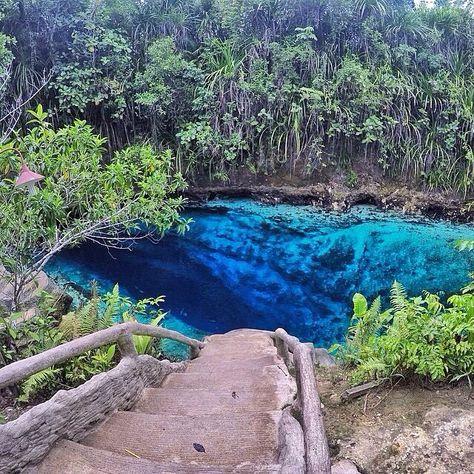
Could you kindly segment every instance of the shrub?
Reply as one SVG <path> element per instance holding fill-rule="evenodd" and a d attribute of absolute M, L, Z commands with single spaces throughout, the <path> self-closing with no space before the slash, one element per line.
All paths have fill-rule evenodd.
<path fill-rule="evenodd" d="M 474 372 L 474 294 L 469 293 L 471 286 L 448 298 L 446 305 L 442 303 L 438 295 L 425 292 L 420 296 L 408 298 L 402 285 L 396 281 L 391 288 L 391 307 L 382 312 L 380 297 L 376 298 L 370 306 L 365 297 L 358 293 L 353 296 L 354 312 L 348 334 L 346 344 L 333 346 L 339 358 L 354 369 L 352 378 L 355 383 L 395 376 L 412 377 L 420 377 L 434 382 L 439 381 L 453 382 L 465 378 L 471 383 L 471 377 Z"/>
<path fill-rule="evenodd" d="M 0 317 L 0 354 L 3 360 L 7 364 L 39 353 L 65 342 L 111 326 L 115 323 L 144 319 L 150 320 L 150 324 L 158 325 L 166 314 L 158 307 L 165 298 L 161 297 L 144 299 L 136 302 L 120 294 L 118 285 L 109 293 L 99 297 L 95 283 L 92 283 L 92 298 L 75 311 L 63 316 L 59 326 L 52 316 L 47 303 L 50 299 L 47 294 L 43 295 L 43 301 L 40 305 L 40 314 L 20 325 L 15 321 L 22 313 Z M 57 366 L 51 367 L 32 375 L 21 384 L 21 393 L 17 401 L 27 402 L 35 396 L 49 396 L 60 388 L 71 388 L 79 385 L 94 375 L 109 369 L 115 365 L 116 344 L 112 344 L 83 354 Z M 159 356 L 158 340 L 147 336 L 134 336 L 133 340 L 138 353 Z"/>

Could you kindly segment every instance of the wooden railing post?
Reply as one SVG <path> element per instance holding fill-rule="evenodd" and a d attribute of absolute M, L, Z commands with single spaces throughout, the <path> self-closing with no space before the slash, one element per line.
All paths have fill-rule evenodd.
<path fill-rule="evenodd" d="M 201 349 L 200 347 L 190 346 L 190 358 L 193 359 L 197 358 L 199 356 Z"/>
<path fill-rule="evenodd" d="M 0 369 L 0 389 L 10 386 L 35 373 L 52 366 L 59 364 L 84 353 L 105 346 L 116 343 L 123 357 L 133 357 L 137 355 L 133 342 L 132 335 L 140 335 L 158 338 L 168 338 L 192 347 L 192 357 L 196 357 L 201 349 L 206 344 L 201 341 L 187 337 L 175 331 L 160 327 L 134 322 L 125 322 L 96 332 L 62 344 L 39 354 L 12 363 Z"/>
<path fill-rule="evenodd" d="M 289 349 L 287 343 L 282 336 L 281 329 L 277 329 L 275 332 L 275 344 L 277 349 L 277 353 L 284 361 L 289 370 L 293 370 L 293 361 L 290 355 Z"/>
<path fill-rule="evenodd" d="M 308 474 L 330 474 L 331 470 L 329 450 L 328 443 L 325 431 L 320 399 L 316 389 L 316 381 L 311 351 L 308 347 L 303 344 L 299 344 L 294 351 L 295 366 L 298 395 L 298 407 L 301 411 L 301 418 L 304 434 L 306 457 L 306 468 Z"/>
<path fill-rule="evenodd" d="M 133 341 L 133 336 L 128 333 L 118 338 L 117 345 L 121 354 L 122 358 L 127 357 L 137 357 L 138 354 Z"/>

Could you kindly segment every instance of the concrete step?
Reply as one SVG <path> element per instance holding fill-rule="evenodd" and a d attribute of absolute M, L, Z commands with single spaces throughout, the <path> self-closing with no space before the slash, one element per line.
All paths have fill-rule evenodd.
<path fill-rule="evenodd" d="M 224 345 L 226 346 L 210 343 L 202 349 L 198 358 L 219 357 L 223 360 L 244 360 L 262 357 L 267 355 L 272 356 L 270 355 L 277 356 L 276 348 L 273 346 L 256 347 L 252 345 L 246 346 L 238 346 Z"/>
<path fill-rule="evenodd" d="M 119 454 L 86 446 L 69 441 L 63 440 L 58 443 L 40 465 L 30 469 L 26 474 L 192 474 L 196 473 L 217 474 L 231 474 L 276 473 L 280 471 L 278 465 L 268 465 L 264 466 L 243 462 L 235 466 L 217 466 L 171 463 L 159 463 L 136 457 L 128 453 Z"/>
<path fill-rule="evenodd" d="M 206 338 L 207 345 L 206 348 L 210 346 L 213 347 L 218 347 L 224 349 L 229 348 L 252 349 L 257 350 L 275 347 L 273 340 L 268 334 L 264 333 L 236 334 L 228 333 L 221 335 L 213 335 Z"/>
<path fill-rule="evenodd" d="M 222 338 L 227 339 L 242 339 L 249 340 L 268 339 L 268 338 L 272 339 L 273 332 L 266 331 L 262 330 L 251 329 L 247 329 L 238 329 L 227 332 L 228 333 L 215 334 L 208 336 L 207 335 L 207 339 L 218 339 Z"/>
<path fill-rule="evenodd" d="M 275 373 L 278 368 L 276 365 L 269 365 L 261 367 L 237 367 L 227 370 L 225 366 L 214 364 L 209 366 L 203 365 L 192 370 L 186 370 L 185 374 L 189 376 L 199 376 L 202 378 L 211 379 L 211 385 L 215 379 L 216 382 L 225 380 L 226 381 L 230 378 L 234 381 L 251 379 L 256 380 L 260 377 L 270 372 Z M 233 377 L 229 377 L 231 373 Z M 213 385 L 211 386 L 215 387 L 218 385 Z"/>
<path fill-rule="evenodd" d="M 225 390 L 195 389 L 169 388 L 148 388 L 144 390 L 142 397 L 132 410 L 139 412 L 154 414 L 168 413 L 192 416 L 197 415 L 227 413 L 259 413 L 271 410 L 278 410 L 283 408 L 291 402 L 288 398 L 288 392 L 276 390 L 261 390 L 254 386 L 246 389 L 241 389 L 233 391 Z"/>
<path fill-rule="evenodd" d="M 281 411 L 274 411 L 263 413 L 235 413 L 215 415 L 185 416 L 165 414 L 152 415 L 134 412 L 118 412 L 86 437 L 81 443 L 88 446 L 109 451 L 122 455 L 130 451 L 141 458 L 159 462 L 178 463 L 194 463 L 200 466 L 236 466 L 244 461 L 260 465 L 272 465 L 277 462 L 278 434 L 278 423 L 281 417 Z M 203 446 L 206 452 L 198 452 L 195 448 L 195 443 Z"/>
<path fill-rule="evenodd" d="M 167 376 L 160 386 L 170 388 L 209 389 L 227 391 L 237 391 L 251 387 L 255 387 L 261 390 L 274 390 L 278 381 L 283 378 L 290 378 L 277 366 L 268 366 L 263 368 L 255 370 L 242 370 L 230 372 L 209 372 L 205 374 L 201 373 L 173 373 Z"/>
<path fill-rule="evenodd" d="M 229 373 L 235 370 L 243 370 L 247 369 L 250 370 L 261 369 L 267 366 L 274 365 L 279 365 L 285 367 L 285 364 L 274 355 L 268 355 L 266 356 L 248 359 L 226 360 L 221 360 L 219 356 L 210 356 L 194 359 L 189 365 L 186 370 L 187 373 L 207 372 L 220 370 Z"/>
<path fill-rule="evenodd" d="M 236 344 L 248 344 L 265 345 L 274 345 L 273 339 L 267 334 L 263 333 L 254 334 L 246 335 L 247 334 L 237 335 L 227 334 L 207 336 L 205 340 L 209 343 Z"/>

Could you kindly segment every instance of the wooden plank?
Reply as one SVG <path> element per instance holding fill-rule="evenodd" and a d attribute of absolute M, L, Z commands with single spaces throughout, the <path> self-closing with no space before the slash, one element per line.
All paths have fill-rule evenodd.
<path fill-rule="evenodd" d="M 354 399 L 364 395 L 372 389 L 377 387 L 381 385 L 382 381 L 373 381 L 358 386 L 347 389 L 341 394 L 341 399 L 346 401 Z"/>

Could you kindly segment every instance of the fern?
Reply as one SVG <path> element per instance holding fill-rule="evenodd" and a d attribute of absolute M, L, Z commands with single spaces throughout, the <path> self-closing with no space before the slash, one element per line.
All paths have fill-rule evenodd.
<path fill-rule="evenodd" d="M 70 312 L 62 317 L 58 328 L 63 335 L 65 339 L 70 340 L 75 339 L 80 333 L 80 322 L 75 312 Z"/>
<path fill-rule="evenodd" d="M 402 311 L 406 306 L 407 300 L 407 296 L 406 291 L 402 284 L 396 281 L 395 281 L 392 286 L 390 294 L 390 300 L 392 305 L 396 311 Z"/>
<path fill-rule="evenodd" d="M 83 307 L 78 316 L 80 323 L 80 336 L 90 334 L 98 330 L 99 322 L 99 298 L 97 294 L 97 288 L 95 283 L 93 281 L 92 286 L 92 294 L 91 298 L 87 304 Z"/>
<path fill-rule="evenodd" d="M 337 347 L 337 355 L 354 369 L 353 379 L 356 383 L 375 378 L 385 378 L 393 375 L 422 377 L 433 381 L 470 379 L 474 372 L 474 294 L 458 294 L 450 296 L 447 307 L 442 304 L 438 295 L 425 292 L 420 296 L 408 298 L 405 290 L 400 283 L 394 282 L 391 292 L 391 308 L 382 312 L 380 297 L 376 298 L 370 307 L 359 303 L 364 301 L 359 295 L 354 298 L 355 308 L 347 342 L 344 347 Z"/>
<path fill-rule="evenodd" d="M 114 322 L 114 320 L 118 315 L 119 311 L 120 299 L 119 286 L 117 283 L 113 288 L 111 294 L 110 292 L 107 296 L 105 309 L 102 316 L 99 320 L 99 328 L 104 329 L 111 326 Z"/>
<path fill-rule="evenodd" d="M 470 251 L 474 250 L 474 240 L 464 239 L 459 239 L 454 242 L 454 245 L 457 250 L 462 251 Z"/>
<path fill-rule="evenodd" d="M 378 379 L 387 377 L 390 373 L 390 369 L 387 365 L 381 358 L 371 357 L 366 360 L 360 364 L 354 372 L 352 376 L 353 382 L 358 383 L 362 382 L 369 379 Z"/>
<path fill-rule="evenodd" d="M 56 379 L 57 375 L 60 371 L 60 369 L 54 368 L 48 368 L 30 376 L 22 385 L 21 390 L 21 394 L 18 398 L 18 400 L 24 402 L 28 402 L 32 396 L 38 393 L 38 392 L 47 388 L 53 388 L 56 384 Z"/>
<path fill-rule="evenodd" d="M 65 338 L 69 340 L 93 333 L 95 331 L 109 327 L 113 324 L 117 303 L 119 299 L 118 286 L 114 288 L 114 301 L 110 304 L 106 303 L 106 308 L 101 318 L 99 309 L 101 304 L 101 299 L 98 294 L 97 290 L 97 286 L 94 281 L 91 285 L 91 291 L 92 295 L 89 301 L 75 312 L 69 313 L 62 318 L 59 328 Z"/>

